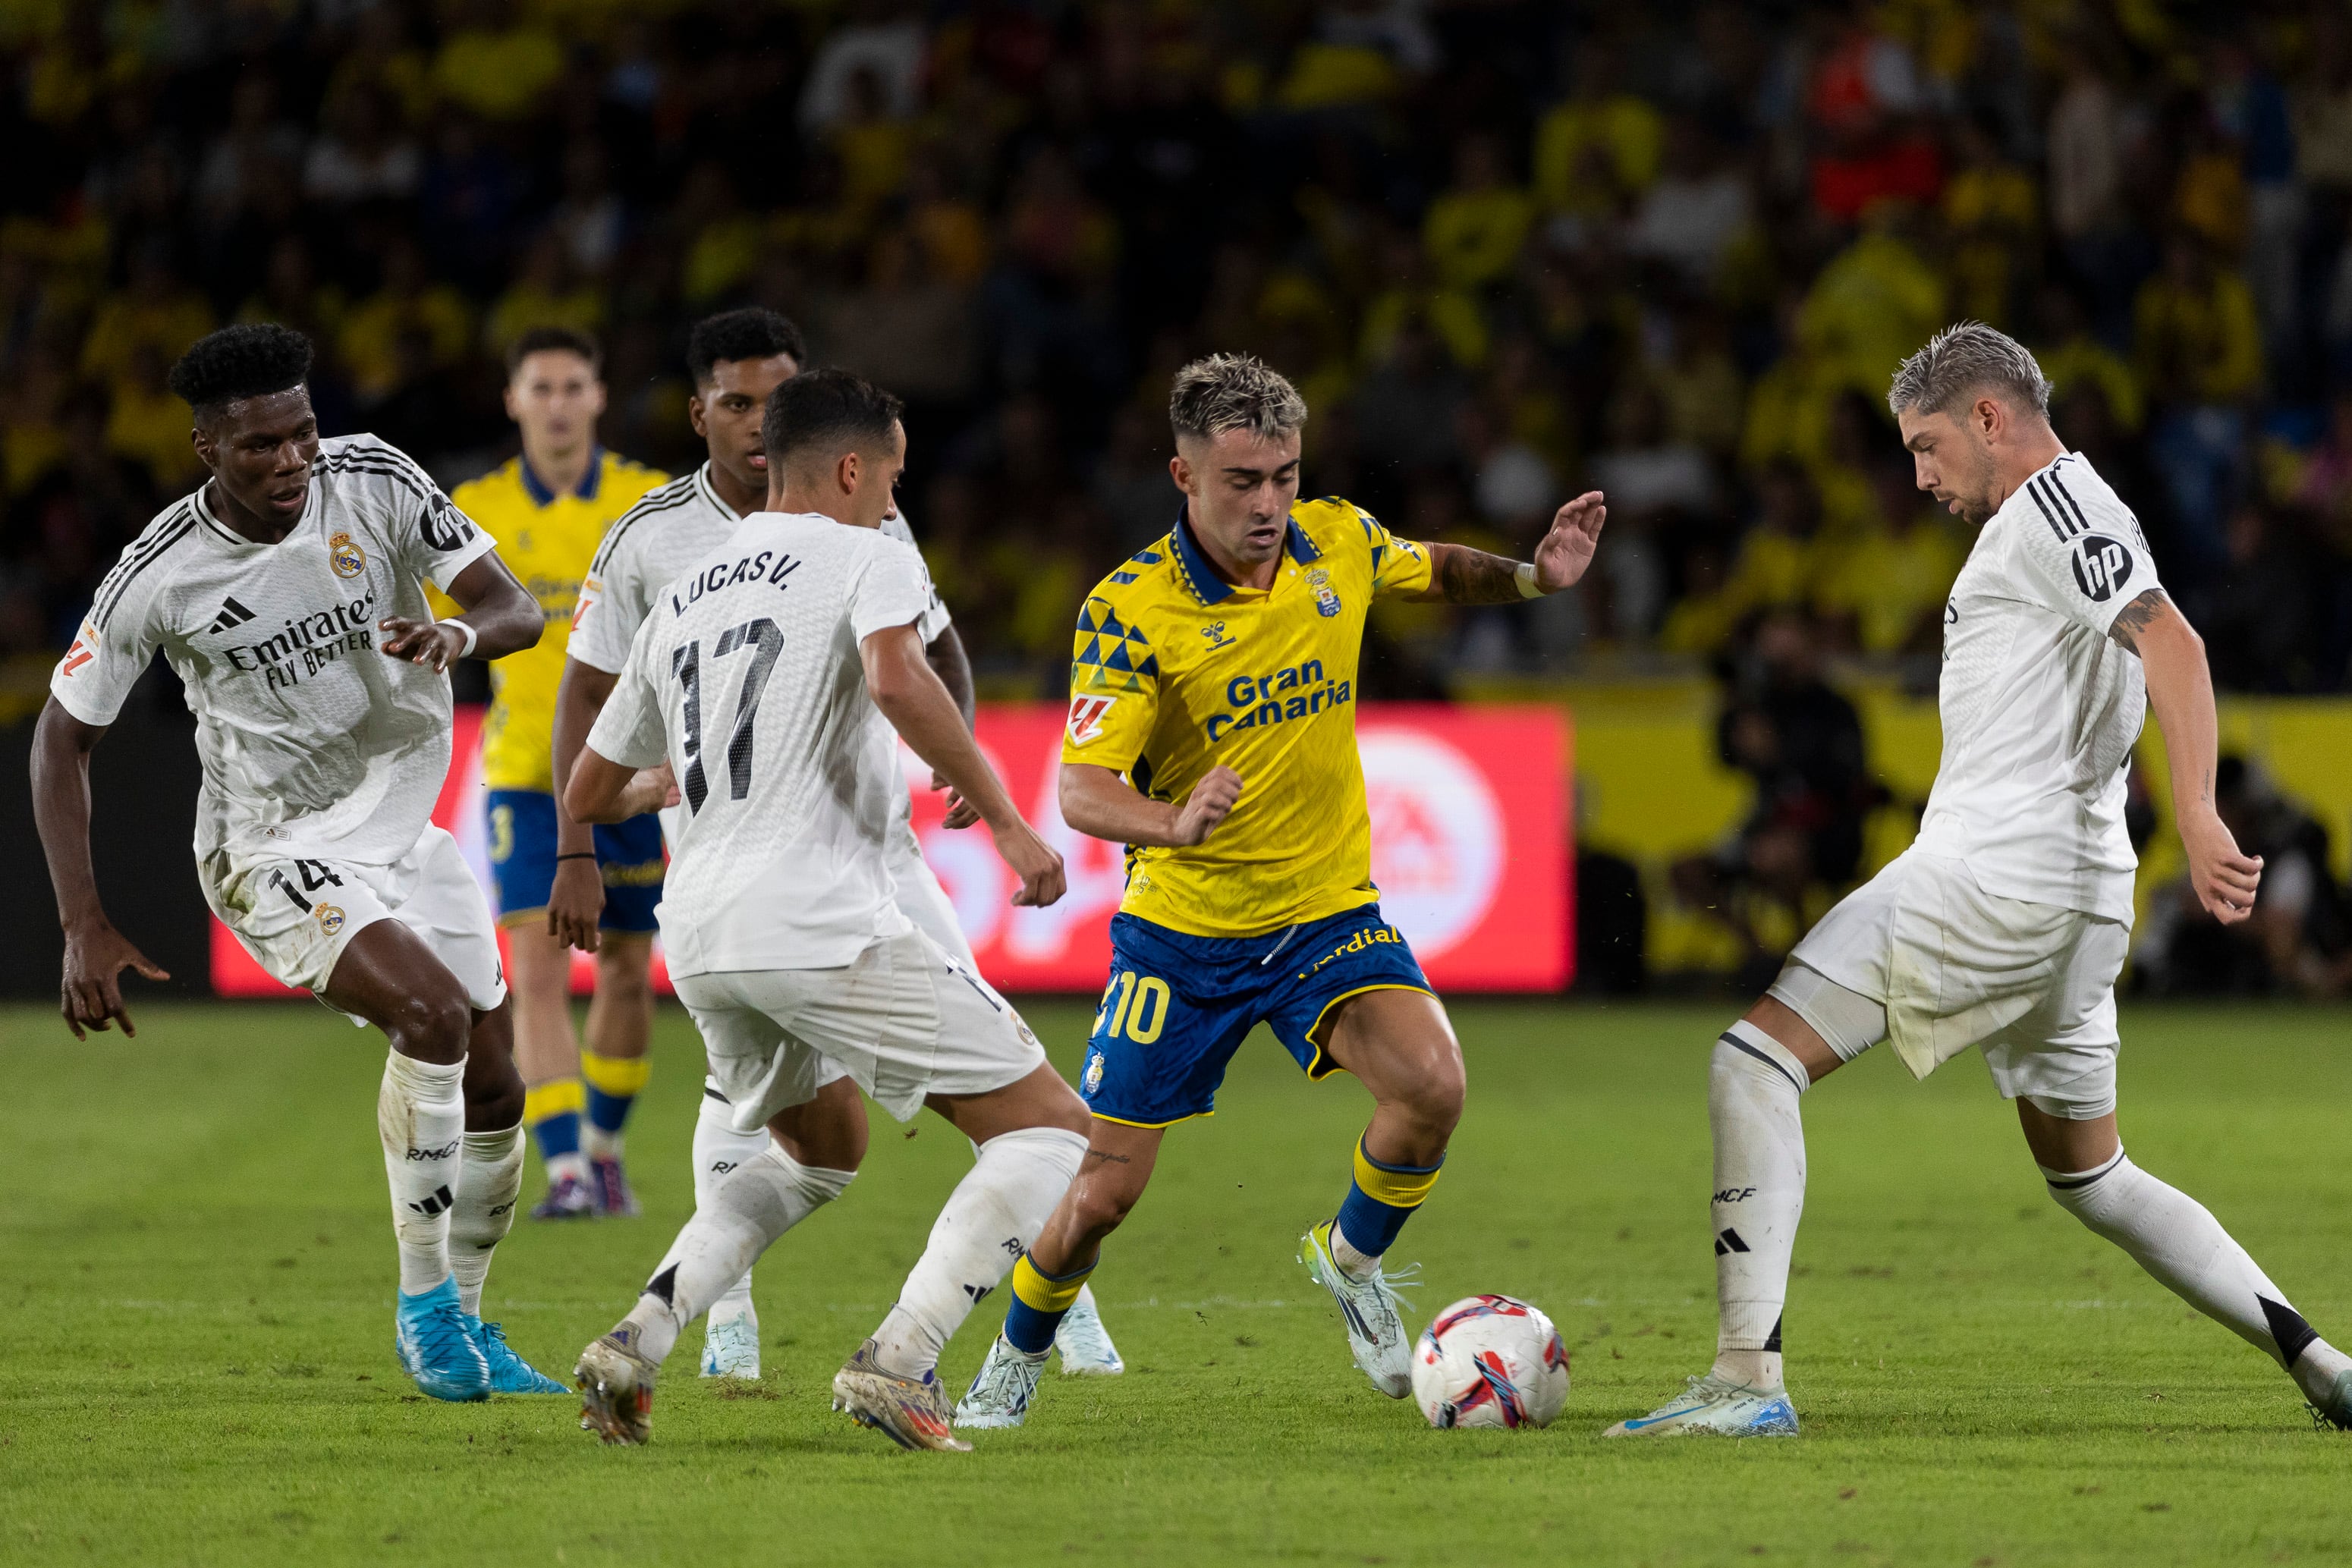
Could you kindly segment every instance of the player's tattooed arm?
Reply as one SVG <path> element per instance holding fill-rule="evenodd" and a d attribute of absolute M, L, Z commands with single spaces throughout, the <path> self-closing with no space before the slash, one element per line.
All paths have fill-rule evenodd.
<path fill-rule="evenodd" d="M 1580 581 L 1591 563 L 1607 515 L 1603 497 L 1596 490 L 1580 496 L 1560 507 L 1544 538 L 1537 545 L 1532 562 L 1524 564 L 1458 545 L 1430 543 L 1422 546 L 1433 561 L 1430 588 L 1408 598 L 1467 605 L 1508 603 L 1559 591 Z"/>
<path fill-rule="evenodd" d="M 1518 562 L 1464 546 L 1433 541 L 1421 546 L 1432 561 L 1431 587 L 1420 593 L 1409 596 L 1416 600 L 1469 605 L 1516 603 L 1524 597 L 1517 587 Z"/>
<path fill-rule="evenodd" d="M 2170 602 L 2161 587 L 2150 587 L 2130 601 L 2116 616 L 2109 628 L 2109 636 L 2121 646 L 2135 653 L 2138 653 L 2141 636 Z"/>

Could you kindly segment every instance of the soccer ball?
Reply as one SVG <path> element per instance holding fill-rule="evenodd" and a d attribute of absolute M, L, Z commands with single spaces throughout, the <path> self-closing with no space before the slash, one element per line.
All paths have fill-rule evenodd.
<path fill-rule="evenodd" d="M 1455 1301 L 1434 1318 L 1415 1346 L 1411 1379 L 1415 1401 L 1432 1427 L 1439 1428 L 1545 1427 L 1559 1414 L 1570 1386 L 1569 1355 L 1559 1334 L 1548 1315 L 1530 1304 L 1505 1295 L 1483 1294 Z"/>

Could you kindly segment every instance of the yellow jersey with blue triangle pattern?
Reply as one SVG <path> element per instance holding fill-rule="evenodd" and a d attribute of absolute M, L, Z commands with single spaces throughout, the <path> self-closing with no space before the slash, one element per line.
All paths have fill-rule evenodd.
<path fill-rule="evenodd" d="M 1294 503 L 1283 555 L 1269 590 L 1238 589 L 1216 575 L 1184 521 L 1100 581 L 1077 617 L 1063 761 L 1113 768 L 1151 800 L 1180 801 L 1213 767 L 1230 766 L 1244 782 L 1236 809 L 1201 846 L 1130 848 L 1122 911 L 1183 934 L 1213 937 L 1252 936 L 1320 918 L 1374 901 L 1366 792 L 1354 732 L 1358 669 L 1367 611 L 1374 598 L 1424 590 L 1433 577 L 1428 553 L 1344 499 Z"/>
<path fill-rule="evenodd" d="M 581 582 L 607 529 L 646 493 L 667 480 L 665 474 L 599 448 L 577 493 L 560 494 L 550 489 L 520 456 L 451 492 L 452 502 L 495 539 L 499 555 L 541 606 L 544 622 L 543 635 L 534 647 L 495 661 L 491 666 L 494 697 L 483 727 L 483 781 L 487 788 L 552 791 L 551 718 Z M 449 606 L 436 601 L 436 612 L 449 613 Z"/>

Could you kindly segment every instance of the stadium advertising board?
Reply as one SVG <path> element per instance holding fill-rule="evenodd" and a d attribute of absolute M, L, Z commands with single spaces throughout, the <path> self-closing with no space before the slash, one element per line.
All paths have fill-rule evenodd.
<path fill-rule="evenodd" d="M 1566 722 L 1556 708 L 1370 705 L 1358 722 L 1371 817 L 1373 871 L 1386 913 L 1408 936 L 1435 986 L 1455 991 L 1549 991 L 1570 979 L 1571 927 Z M 985 705 L 979 715 L 978 737 L 1020 805 L 1066 860 L 1070 892 L 1051 909 L 1013 909 L 1007 901 L 1014 884 L 982 828 L 952 832 L 941 825 L 945 800 L 927 789 L 928 768 L 902 752 L 914 789 L 914 826 L 990 980 L 1007 991 L 1092 992 L 1101 985 L 1109 956 L 1108 925 L 1123 888 L 1122 850 L 1069 830 L 1059 814 L 1055 785 L 1065 714 L 1058 705 Z M 478 709 L 460 710 L 452 770 L 434 815 L 457 836 L 485 886 L 491 886 L 478 759 Z M 215 922 L 211 946 L 214 988 L 223 996 L 290 995 L 257 967 L 226 930 Z M 574 990 L 586 991 L 593 964 L 582 955 L 574 964 Z"/>

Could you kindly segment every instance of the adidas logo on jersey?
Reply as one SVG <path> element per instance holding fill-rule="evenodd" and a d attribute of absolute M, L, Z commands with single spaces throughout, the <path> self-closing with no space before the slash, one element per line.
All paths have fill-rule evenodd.
<path fill-rule="evenodd" d="M 450 1187 L 443 1184 L 435 1192 L 420 1201 L 408 1203 L 408 1208 L 427 1218 L 436 1217 L 453 1206 L 454 1199 Z"/>
<path fill-rule="evenodd" d="M 226 596 L 224 601 L 221 610 L 208 628 L 208 632 L 215 633 L 226 632 L 255 619 L 255 612 L 240 603 L 234 596 Z"/>

